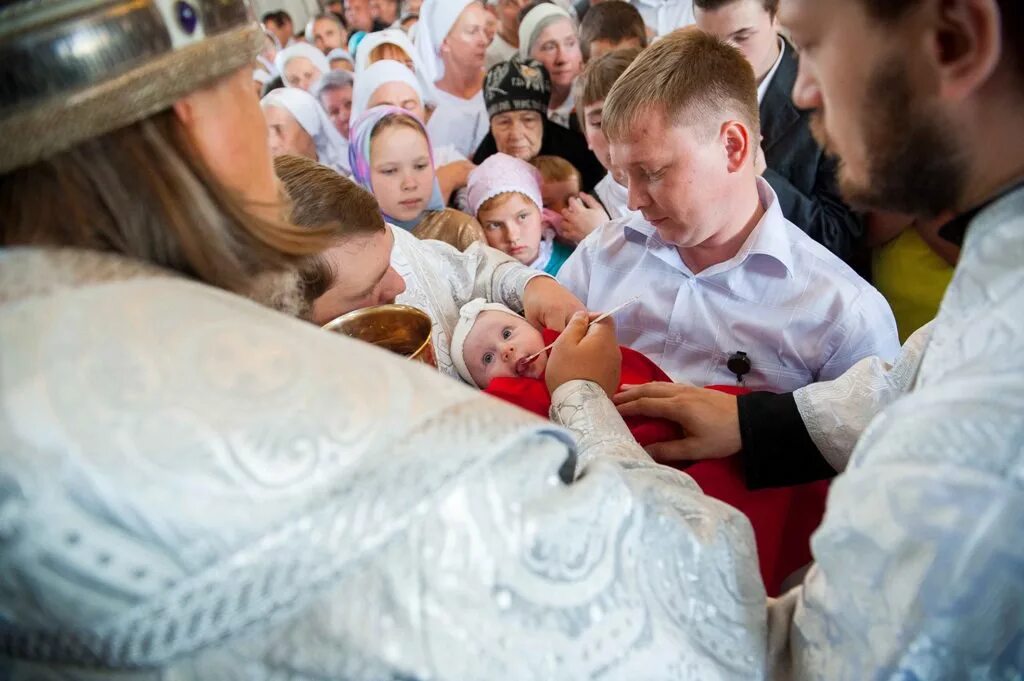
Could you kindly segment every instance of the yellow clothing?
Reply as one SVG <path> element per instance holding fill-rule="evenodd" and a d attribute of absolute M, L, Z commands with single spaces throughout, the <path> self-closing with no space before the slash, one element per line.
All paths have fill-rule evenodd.
<path fill-rule="evenodd" d="M 954 268 L 932 250 L 915 229 L 907 228 L 896 238 L 875 251 L 873 263 L 874 283 L 888 301 L 896 319 L 901 342 L 905 342 L 911 334 L 936 316 L 939 305 L 952 277 Z"/>

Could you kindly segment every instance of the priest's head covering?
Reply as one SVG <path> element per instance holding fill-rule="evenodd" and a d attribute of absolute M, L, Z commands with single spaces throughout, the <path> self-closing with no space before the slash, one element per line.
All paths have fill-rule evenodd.
<path fill-rule="evenodd" d="M 481 313 L 488 311 L 499 312 L 521 319 L 523 317 L 501 303 L 491 303 L 483 298 L 477 298 L 463 305 L 459 313 L 459 319 L 452 333 L 450 348 L 450 355 L 453 364 L 458 374 L 465 382 L 478 388 L 482 387 L 473 379 L 464 355 L 464 348 L 466 340 Z"/>
<path fill-rule="evenodd" d="M 388 116 L 400 116 L 414 121 L 426 141 L 431 165 L 434 169 L 433 149 L 424 123 L 418 118 L 402 108 L 390 106 L 378 106 L 368 110 L 351 124 L 350 131 L 349 159 L 352 172 L 352 179 L 369 192 L 373 192 L 371 172 L 371 146 L 374 132 L 381 121 Z M 435 173 L 433 191 L 426 210 L 431 211 L 444 210 L 444 203 Z M 386 221 L 408 230 L 413 229 L 420 220 L 400 221 L 382 212 Z"/>
<path fill-rule="evenodd" d="M 545 3 L 536 6 L 523 17 L 518 30 L 519 42 L 519 55 L 524 58 L 528 57 L 537 38 L 542 31 L 553 23 L 562 19 L 568 19 L 574 23 L 573 17 L 564 9 L 558 5 L 551 3 Z"/>
<path fill-rule="evenodd" d="M 316 148 L 319 162 L 345 175 L 349 175 L 348 154 L 348 144 L 334 126 L 323 109 L 313 95 L 301 89 L 288 87 L 274 90 L 264 96 L 260 103 L 263 108 L 274 107 L 282 108 L 289 112 L 312 139 Z"/>
<path fill-rule="evenodd" d="M 467 192 L 468 207 L 471 215 L 477 216 L 481 206 L 490 199 L 505 193 L 521 193 L 536 205 L 539 211 L 543 211 L 543 202 L 541 189 L 542 178 L 538 170 L 530 163 L 500 152 L 489 157 L 471 172 L 468 179 Z"/>
<path fill-rule="evenodd" d="M 416 34 L 416 45 L 426 82 L 432 85 L 444 76 L 445 68 L 440 55 L 441 45 L 465 8 L 477 0 L 424 0 L 420 10 Z"/>
<path fill-rule="evenodd" d="M 52 0 L 20 0 L 0 5 L 0 173 L 42 160 L 85 141 L 151 116 L 166 109 L 182 96 L 253 63 L 264 37 L 245 0 L 83 0 L 75 3 Z"/>
<path fill-rule="evenodd" d="M 547 70 L 540 62 L 531 59 L 524 60 L 515 54 L 510 60 L 494 65 L 486 74 L 483 92 L 486 107 L 490 119 L 501 113 L 526 110 L 538 112 L 546 117 L 550 100 L 551 85 Z"/>
<path fill-rule="evenodd" d="M 369 107 L 369 103 L 374 93 L 386 83 L 397 82 L 405 83 L 415 91 L 423 103 L 424 95 L 419 79 L 404 64 L 390 60 L 382 60 L 369 65 L 356 79 L 353 95 L 351 118 L 353 122 L 362 116 Z"/>
<path fill-rule="evenodd" d="M 275 58 L 275 66 L 284 83 L 288 87 L 294 87 L 294 84 L 289 82 L 285 68 L 288 62 L 297 57 L 303 57 L 309 60 L 321 74 L 325 74 L 331 70 L 329 61 L 321 51 L 307 43 L 298 43 L 280 51 Z"/>

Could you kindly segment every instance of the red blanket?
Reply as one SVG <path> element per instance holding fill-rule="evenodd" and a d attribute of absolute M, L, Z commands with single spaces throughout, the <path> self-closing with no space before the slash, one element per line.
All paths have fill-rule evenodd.
<path fill-rule="evenodd" d="M 823 482 L 765 490 L 750 490 L 746 487 L 739 456 L 675 466 L 694 478 L 706 494 L 727 503 L 745 514 L 751 522 L 757 545 L 762 576 L 769 596 L 778 596 L 782 581 L 793 572 L 811 561 L 809 542 L 810 536 L 820 523 L 824 512 L 828 484 Z M 547 418 L 551 400 L 543 379 L 519 378 L 500 378 L 492 381 L 485 392 Z M 671 382 L 670 378 L 651 360 L 636 351 L 623 347 L 621 384 L 636 385 L 652 382 Z M 642 446 L 679 439 L 684 435 L 676 423 L 665 420 L 633 417 L 626 419 L 626 424 Z M 732 386 L 709 386 L 709 388 L 732 394 L 743 394 L 748 390 Z M 545 329 L 545 345 L 555 341 L 558 334 Z"/>

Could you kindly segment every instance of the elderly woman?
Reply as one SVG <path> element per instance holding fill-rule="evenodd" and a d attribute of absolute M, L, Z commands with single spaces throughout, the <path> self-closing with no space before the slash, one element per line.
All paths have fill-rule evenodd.
<path fill-rule="evenodd" d="M 490 132 L 481 144 L 472 160 L 478 165 L 495 153 L 500 152 L 529 162 L 540 155 L 558 156 L 568 161 L 581 173 L 583 191 L 591 192 L 606 172 L 581 134 L 558 125 L 547 118 L 550 84 L 546 69 L 537 61 L 523 61 L 517 56 L 494 67 L 487 73 L 484 94 L 490 120 Z"/>
<path fill-rule="evenodd" d="M 475 219 L 458 211 L 446 209 L 441 190 L 434 168 L 433 152 L 425 125 L 417 116 L 402 108 L 386 106 L 379 106 L 369 110 L 353 124 L 349 154 L 354 180 L 364 188 L 374 194 L 387 221 L 422 238 L 438 239 L 452 244 L 461 249 L 476 241 L 483 241 L 483 233 Z"/>
<path fill-rule="evenodd" d="M 350 71 L 342 70 L 332 70 L 321 78 L 315 90 L 316 98 L 343 139 L 348 138 L 353 109 L 354 89 L 354 76 Z"/>
<path fill-rule="evenodd" d="M 274 156 L 288 154 L 302 156 L 316 160 L 338 172 L 346 175 L 350 174 L 348 155 L 348 144 L 328 118 L 327 114 L 311 94 L 296 88 L 280 88 L 267 94 L 260 102 L 268 127 L 270 148 Z"/>
<path fill-rule="evenodd" d="M 431 116 L 424 104 L 424 97 L 420 81 L 411 71 L 402 64 L 394 61 L 385 60 L 373 63 L 360 74 L 355 87 L 352 111 L 352 120 L 359 119 L 368 108 L 384 105 L 401 107 L 428 123 Z M 474 166 L 451 145 L 432 145 L 435 163 L 443 200 L 448 203 L 454 191 L 466 185 L 469 173 Z"/>
<path fill-rule="evenodd" d="M 294 87 L 307 91 L 312 91 L 320 77 L 331 70 L 331 66 L 323 52 L 306 43 L 299 43 L 280 51 L 275 58 L 275 67 L 281 76 L 286 87 Z"/>
<path fill-rule="evenodd" d="M 556 4 L 542 3 L 523 11 L 518 29 L 519 43 L 519 54 L 524 60 L 530 58 L 537 60 L 547 69 L 551 80 L 551 97 L 547 114 L 550 119 L 563 127 L 577 129 L 578 123 L 574 115 L 573 84 L 583 68 L 583 59 L 576 22 L 566 10 Z"/>
<path fill-rule="evenodd" d="M 432 116 L 429 127 L 433 140 L 440 145 L 452 145 L 465 156 L 471 156 L 487 133 L 487 114 L 482 91 L 484 60 L 487 44 L 484 30 L 489 15 L 480 0 L 424 0 L 416 33 L 416 45 L 426 83 L 434 91 L 426 95 L 437 104 L 436 115 Z"/>

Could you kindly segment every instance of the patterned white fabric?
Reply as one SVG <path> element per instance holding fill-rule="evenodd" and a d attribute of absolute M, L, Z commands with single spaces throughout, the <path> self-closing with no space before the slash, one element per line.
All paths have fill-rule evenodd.
<path fill-rule="evenodd" d="M 104 283 L 39 292 L 0 305 L 0 623 L 0 677 L 15 679 L 237 680 L 432 679 L 456 681 L 613 678 L 658 680 L 755 678 L 764 665 L 765 597 L 757 575 L 752 535 L 747 520 L 721 503 L 705 500 L 689 477 L 653 464 L 629 437 L 610 403 L 589 383 L 571 384 L 556 403 L 567 426 L 578 424 L 584 449 L 576 450 L 567 432 L 420 366 L 187 280 L 148 276 L 116 282 L 103 272 Z M 50 279 L 48 269 L 18 267 L 19 251 L 0 254 L 0 287 Z M 574 483 L 577 451 L 587 467 Z"/>
<path fill-rule="evenodd" d="M 767 600 L 757 575 L 753 538 L 745 518 L 701 493 L 688 475 L 654 465 L 631 439 L 608 399 L 590 382 L 572 382 L 555 391 L 551 414 L 569 433 L 396 357 L 292 320 L 231 295 L 102 256 L 53 257 L 15 250 L 0 251 L 0 665 L 3 678 L 165 680 L 476 679 L 748 679 L 855 681 L 866 679 L 1019 679 L 1024 621 L 1024 279 L 1024 190 L 986 209 L 974 222 L 912 390 L 886 407 L 864 432 L 846 472 L 833 484 L 825 522 L 812 541 L 817 562 L 802 585 L 778 600 Z"/>
<path fill-rule="evenodd" d="M 443 242 L 431 240 L 419 240 L 407 231 L 389 226 L 395 240 L 391 261 L 392 266 L 405 281 L 406 289 L 395 301 L 426 311 L 434 323 L 432 340 L 439 371 L 458 379 L 458 374 L 450 354 L 451 338 L 459 319 L 459 309 L 477 297 L 503 304 L 518 312 L 523 312 L 523 295 L 527 283 L 535 277 L 547 275 L 525 266 L 503 253 L 480 243 L 474 244 L 462 252 Z"/>
<path fill-rule="evenodd" d="M 761 179 L 757 180 L 765 215 L 736 256 L 694 276 L 683 262 L 676 247 L 665 243 L 640 213 L 605 224 L 585 239 L 559 271 L 558 280 L 593 310 L 608 310 L 641 293 L 641 301 L 614 315 L 620 343 L 649 356 L 675 380 L 701 385 L 734 384 L 737 378 L 727 368 L 728 357 L 737 350 L 747 352 L 753 366 L 743 383 L 751 389 L 788 392 L 815 382 L 838 377 L 863 358 L 877 356 L 892 362 L 899 348 L 895 319 L 885 299 L 856 273 L 785 218 L 772 188 Z"/>
<path fill-rule="evenodd" d="M 912 388 L 931 334 L 932 324 L 927 324 L 912 335 L 902 349 L 895 363 L 891 366 L 877 357 L 864 358 L 843 375 L 832 381 L 811 384 L 794 392 L 794 397 L 802 419 L 813 441 L 822 454 L 837 471 L 844 471 L 857 442 L 875 416 Z"/>

